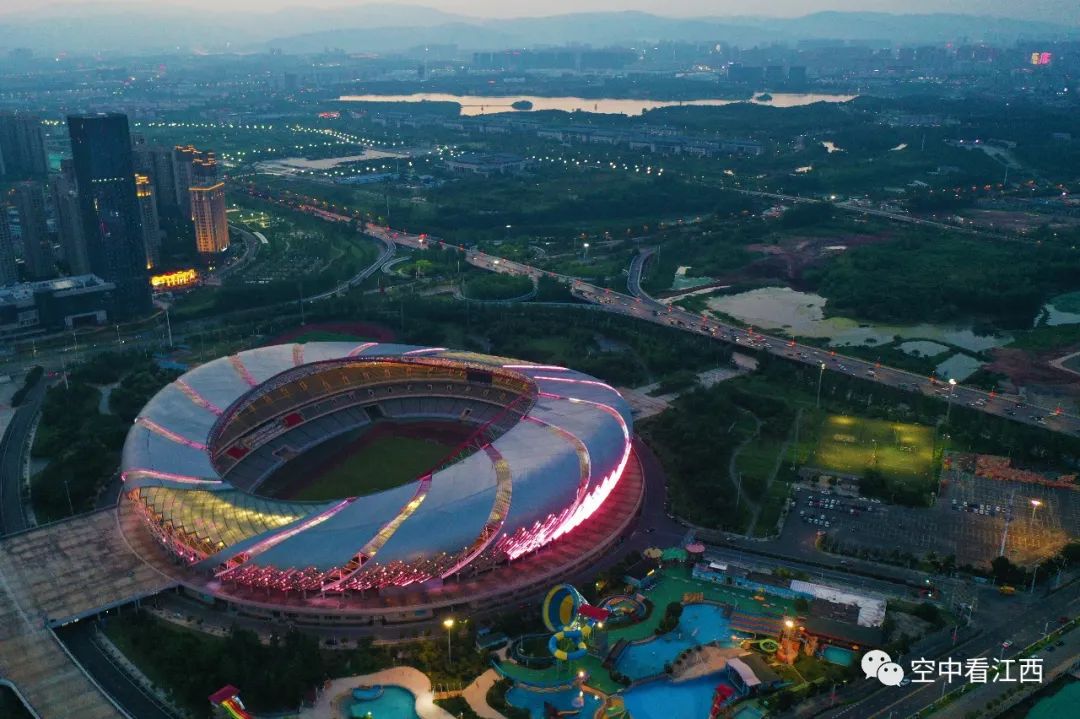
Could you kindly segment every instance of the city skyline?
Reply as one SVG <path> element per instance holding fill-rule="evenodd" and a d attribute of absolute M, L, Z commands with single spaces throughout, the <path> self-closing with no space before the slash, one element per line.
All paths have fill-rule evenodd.
<path fill-rule="evenodd" d="M 370 9 L 374 12 L 391 12 L 397 8 L 427 8 L 444 13 L 475 19 L 499 19 L 550 16 L 588 12 L 615 12 L 630 11 L 654 14 L 663 17 L 713 17 L 717 18 L 796 17 L 824 11 L 893 13 L 898 14 L 964 14 L 1059 22 L 1068 25 L 1080 25 L 1080 6 L 1069 0 L 1034 0 L 1020 5 L 999 0 L 954 0 L 944 5 L 934 0 L 815 0 L 809 3 L 802 0 L 779 0 L 766 6 L 749 6 L 732 0 L 674 0 L 667 2 L 652 0 L 527 0 L 510 5 L 492 0 L 422 0 L 418 2 L 386 0 L 382 2 L 358 3 L 348 0 L 319 0 L 314 8 L 305 8 L 306 12 Z M 8 0 L 0 10 L 0 18 L 44 16 L 66 12 L 72 9 L 106 11 L 137 9 L 141 13 L 148 13 L 147 7 L 125 0 Z M 240 13 L 264 14 L 304 7 L 295 0 L 230 0 L 226 3 L 203 0 L 165 0 L 148 11 L 213 11 L 221 14 Z"/>

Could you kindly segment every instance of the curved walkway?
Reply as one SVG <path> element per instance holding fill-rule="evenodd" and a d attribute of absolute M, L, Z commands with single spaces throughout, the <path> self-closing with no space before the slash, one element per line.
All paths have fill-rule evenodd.
<path fill-rule="evenodd" d="M 453 715 L 434 704 L 434 695 L 431 682 L 427 675 L 412 667 L 403 666 L 384 670 L 370 674 L 334 679 L 324 689 L 313 707 L 302 709 L 298 717 L 307 717 L 311 719 L 337 719 L 346 717 L 339 710 L 339 701 L 349 695 L 352 689 L 360 685 L 370 685 L 399 686 L 408 689 L 416 698 L 416 714 L 423 719 L 454 719 Z"/>
<path fill-rule="evenodd" d="M 489 669 L 474 680 L 469 686 L 464 689 L 462 695 L 473 711 L 483 719 L 507 719 L 504 715 L 492 708 L 487 701 L 487 693 L 500 676 L 494 669 Z"/>

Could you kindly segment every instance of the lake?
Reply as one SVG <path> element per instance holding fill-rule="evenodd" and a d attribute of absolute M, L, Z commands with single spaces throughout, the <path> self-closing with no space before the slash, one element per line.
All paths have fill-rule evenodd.
<path fill-rule="evenodd" d="M 1054 297 L 1044 306 L 1045 318 L 1045 325 L 1054 326 L 1080 323 L 1080 292 L 1072 292 Z"/>
<path fill-rule="evenodd" d="M 1012 340 L 1007 336 L 985 336 L 975 334 L 970 327 L 937 325 L 926 323 L 904 326 L 868 323 L 841 317 L 824 317 L 826 299 L 820 295 L 796 291 L 786 287 L 767 287 L 731 295 L 710 298 L 707 302 L 709 308 L 728 315 L 762 330 L 782 330 L 792 337 L 829 338 L 831 346 L 870 346 L 892 343 L 895 337 L 936 341 L 975 352 L 1005 345 Z"/>
<path fill-rule="evenodd" d="M 480 96 L 437 93 L 417 93 L 405 95 L 343 95 L 338 100 L 352 102 L 453 102 L 461 104 L 461 116 L 476 116 L 485 114 L 513 111 L 510 104 L 523 100 L 532 102 L 534 111 L 542 110 L 581 111 L 608 114 L 639 115 L 651 109 L 675 106 L 723 106 L 740 102 L 781 107 L 794 107 L 820 102 L 845 102 L 857 96 L 810 93 L 774 93 L 770 102 L 756 99 L 703 99 L 680 101 L 667 101 L 643 99 L 631 99 L 563 97 L 543 97 L 526 95 L 508 96 Z"/>

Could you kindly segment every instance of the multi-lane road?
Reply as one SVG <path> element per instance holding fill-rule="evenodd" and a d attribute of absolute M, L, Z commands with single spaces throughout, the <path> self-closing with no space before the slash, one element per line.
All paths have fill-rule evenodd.
<path fill-rule="evenodd" d="M 0 441 L 0 536 L 26 529 L 26 524 L 21 493 L 21 485 L 24 474 L 23 469 L 26 457 L 29 434 L 44 397 L 47 381 L 43 378 L 26 396 L 22 405 L 18 407 Z"/>
<path fill-rule="evenodd" d="M 1071 435 L 1080 434 L 1080 417 L 1031 404 L 1019 397 L 995 393 L 968 386 L 932 380 L 928 377 L 866 360 L 843 355 L 833 351 L 800 344 L 788 339 L 729 324 L 660 302 L 648 296 L 640 287 L 641 272 L 648 254 L 642 253 L 632 261 L 628 281 L 629 294 L 624 294 L 518 262 L 474 250 L 466 250 L 466 260 L 474 266 L 495 272 L 537 278 L 547 276 L 569 283 L 575 296 L 607 311 L 709 337 L 816 367 L 822 372 L 832 372 L 854 376 L 893 388 L 937 397 L 946 402 Z M 444 246 L 442 241 L 422 235 L 409 234 L 388 228 L 369 226 L 367 232 L 375 237 L 413 248 L 424 248 L 433 243 Z"/>

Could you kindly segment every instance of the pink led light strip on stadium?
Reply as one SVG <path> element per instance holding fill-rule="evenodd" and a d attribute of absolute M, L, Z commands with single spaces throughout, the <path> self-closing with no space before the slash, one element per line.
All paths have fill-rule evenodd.
<path fill-rule="evenodd" d="M 340 588 L 347 582 L 358 574 L 395 533 L 402 523 L 414 514 L 426 498 L 432 482 L 432 476 L 428 475 L 420 480 L 416 493 L 412 498 L 399 512 L 395 517 L 388 522 L 353 556 L 351 563 L 358 565 L 322 588 L 327 591 L 332 591 Z"/>
<path fill-rule="evenodd" d="M 432 348 L 423 348 L 404 352 L 401 356 L 407 356 L 424 354 L 437 352 L 446 351 L 447 348 L 441 347 L 436 347 Z"/>
<path fill-rule="evenodd" d="M 357 499 L 350 498 L 341 501 L 321 512 L 306 518 L 293 526 L 272 534 L 257 542 L 247 549 L 222 563 L 223 568 L 215 573 L 216 577 L 221 578 L 225 575 L 234 571 L 242 566 L 252 558 L 305 531 L 326 521 Z"/>
<path fill-rule="evenodd" d="M 505 523 L 511 503 L 513 482 L 508 464 L 499 451 L 489 444 L 482 449 L 491 460 L 496 472 L 496 496 L 487 520 L 473 545 L 464 552 L 462 557 L 447 569 L 440 573 L 440 577 L 448 577 L 463 569 L 491 545 L 498 535 Z"/>
<path fill-rule="evenodd" d="M 555 371 L 569 371 L 568 368 L 551 365 L 527 364 L 506 364 L 501 366 L 503 369 L 522 370 Z"/>
<path fill-rule="evenodd" d="M 152 420 L 144 417 L 140 417 L 136 419 L 136 423 L 142 425 L 154 433 L 179 444 L 203 451 L 207 449 L 205 444 L 188 439 L 158 424 Z"/>
<path fill-rule="evenodd" d="M 617 391 L 611 386 L 605 383 L 595 380 L 586 380 L 571 378 L 543 376 L 534 376 L 532 379 L 536 381 L 547 381 L 577 384 L 593 386 L 597 386 L 611 391 L 617 394 Z M 570 399 L 571 398 L 561 397 L 560 398 Z"/>
<path fill-rule="evenodd" d="M 525 552 L 538 548 L 554 538 L 554 533 L 562 523 L 571 517 L 587 496 L 592 476 L 592 463 L 587 447 L 577 436 L 565 429 L 530 416 L 523 420 L 538 425 L 557 435 L 574 446 L 579 462 L 580 479 L 573 503 L 557 514 L 549 515 L 546 520 L 530 529 L 519 530 L 518 534 L 503 541 L 505 546 L 513 546 Z"/>
<path fill-rule="evenodd" d="M 184 393 L 192 402 L 198 406 L 211 412 L 216 415 L 220 416 L 223 412 L 222 408 L 212 402 L 204 397 L 196 390 L 182 379 L 177 379 L 174 383 L 180 391 Z"/>
<path fill-rule="evenodd" d="M 500 543 L 500 546 L 512 560 L 564 535 L 578 526 L 594 513 L 603 504 L 614 489 L 622 475 L 629 460 L 632 447 L 629 429 L 623 416 L 612 407 L 598 402 L 563 396 L 541 391 L 540 396 L 551 399 L 559 399 L 592 405 L 609 414 L 618 422 L 624 437 L 624 445 L 621 458 L 614 470 L 598 483 L 595 487 L 572 511 L 558 515 L 550 515 L 545 521 L 538 523 L 527 535 L 514 537 Z M 589 384 L 604 384 L 590 381 L 563 380 L 569 382 L 579 382 Z"/>
<path fill-rule="evenodd" d="M 228 357 L 228 361 L 244 381 L 251 387 L 255 387 L 259 384 L 257 381 L 244 364 L 239 355 L 232 355 Z"/>
<path fill-rule="evenodd" d="M 367 342 L 359 345 L 350 350 L 346 357 L 355 357 L 359 355 L 368 349 L 376 346 L 380 343 L 374 342 Z"/>
<path fill-rule="evenodd" d="M 201 485 L 222 485 L 222 480 L 212 480 L 147 469 L 133 469 L 121 473 L 121 479 L 124 482 L 146 478 L 151 479 L 158 479 L 186 484 Z"/>

